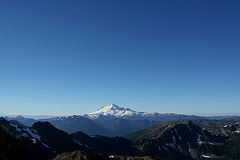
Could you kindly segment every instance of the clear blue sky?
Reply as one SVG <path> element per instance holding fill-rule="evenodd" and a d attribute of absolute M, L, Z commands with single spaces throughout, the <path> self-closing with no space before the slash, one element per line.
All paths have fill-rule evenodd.
<path fill-rule="evenodd" d="M 240 113 L 240 0 L 234 0 L 154 0 L 55 0 L 2 0 L 0 4 L 0 113 L 15 114 L 36 114 L 67 115 L 87 113 L 94 111 L 107 104 L 113 102 L 122 107 L 129 107 L 134 110 L 149 112 L 195 114 L 219 114 Z"/>

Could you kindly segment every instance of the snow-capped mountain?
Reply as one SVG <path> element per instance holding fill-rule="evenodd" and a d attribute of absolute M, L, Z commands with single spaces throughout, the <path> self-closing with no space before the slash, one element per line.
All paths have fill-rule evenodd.
<path fill-rule="evenodd" d="M 108 118 L 121 118 L 133 120 L 138 120 L 145 119 L 159 121 L 165 122 L 170 121 L 175 121 L 181 119 L 197 119 L 201 118 L 199 116 L 189 115 L 176 114 L 170 113 L 162 114 L 154 112 L 155 113 L 142 112 L 134 111 L 128 108 L 119 107 L 119 106 L 113 103 L 111 103 L 101 108 L 94 112 L 88 114 L 84 114 L 83 116 L 91 119 Z"/>
<path fill-rule="evenodd" d="M 104 116 L 113 117 L 121 118 L 124 117 L 135 116 L 140 114 L 140 112 L 134 111 L 128 108 L 119 107 L 119 106 L 113 103 L 111 103 L 101 108 L 94 112 L 87 114 L 84 115 L 90 118 L 94 118 L 92 119 Z"/>

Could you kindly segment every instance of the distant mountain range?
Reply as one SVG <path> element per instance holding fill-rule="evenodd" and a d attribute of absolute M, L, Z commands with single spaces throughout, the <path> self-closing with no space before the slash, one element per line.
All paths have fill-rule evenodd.
<path fill-rule="evenodd" d="M 19 122 L 27 126 L 30 126 L 34 123 L 38 121 L 47 121 L 56 127 L 70 134 L 79 131 L 83 132 L 90 135 L 100 135 L 112 137 L 117 136 L 121 136 L 144 129 L 148 128 L 155 123 L 184 120 L 193 120 L 206 119 L 206 117 L 202 117 L 193 115 L 186 115 L 169 113 L 165 114 L 155 113 L 137 112 L 127 108 L 120 107 L 115 104 L 111 103 L 111 104 L 105 106 L 94 112 L 88 114 L 69 116 L 49 118 L 47 119 L 37 119 L 39 120 L 29 118 L 25 118 L 21 116 L 9 117 L 4 117 L 8 120 L 14 120 Z M 216 117 L 216 119 L 221 119 L 220 117 Z M 210 119 L 214 119 L 213 117 Z"/>

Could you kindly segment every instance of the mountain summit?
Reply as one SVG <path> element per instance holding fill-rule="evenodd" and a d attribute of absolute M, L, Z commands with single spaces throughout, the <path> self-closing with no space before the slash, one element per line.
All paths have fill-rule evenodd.
<path fill-rule="evenodd" d="M 100 116 L 117 117 L 126 117 L 131 116 L 138 115 L 139 112 L 131 110 L 132 109 L 120 107 L 117 105 L 113 103 L 111 103 L 101 108 L 94 112 L 88 114 L 89 117 L 92 118 L 98 118 Z"/>

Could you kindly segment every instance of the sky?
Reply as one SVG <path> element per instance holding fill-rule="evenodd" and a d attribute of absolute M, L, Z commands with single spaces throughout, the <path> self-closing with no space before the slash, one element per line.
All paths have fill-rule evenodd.
<path fill-rule="evenodd" d="M 67 115 L 90 113 L 109 103 L 115 103 L 121 107 L 127 107 L 137 111 L 167 113 L 206 115 L 240 115 L 240 0 L 171 0 L 167 1 L 155 0 L 61 0 L 2 0 L 0 4 L 0 113 L 5 114 Z"/>

